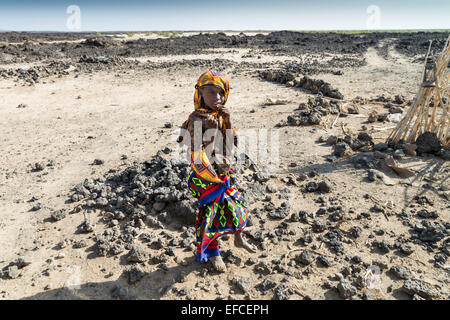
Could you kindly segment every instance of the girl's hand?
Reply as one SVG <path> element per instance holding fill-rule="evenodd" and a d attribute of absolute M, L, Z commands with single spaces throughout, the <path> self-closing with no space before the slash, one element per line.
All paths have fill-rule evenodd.
<path fill-rule="evenodd" d="M 230 113 L 229 109 L 224 106 L 219 106 L 219 113 L 222 117 L 225 122 L 229 122 L 230 120 Z"/>
<path fill-rule="evenodd" d="M 217 128 L 218 126 L 218 122 L 215 118 L 215 117 L 211 115 L 208 115 L 207 119 L 206 117 L 206 127 L 209 128 Z"/>

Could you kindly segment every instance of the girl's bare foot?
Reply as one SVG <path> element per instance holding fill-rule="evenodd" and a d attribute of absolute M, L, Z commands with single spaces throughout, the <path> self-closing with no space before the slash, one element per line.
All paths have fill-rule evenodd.
<path fill-rule="evenodd" d="M 242 235 L 242 233 L 236 233 L 234 243 L 236 247 L 243 248 L 250 252 L 251 253 L 255 253 L 256 251 L 256 249 L 246 241 L 244 239 Z"/>
<path fill-rule="evenodd" d="M 216 271 L 221 272 L 225 272 L 226 270 L 226 266 L 221 257 L 222 256 L 212 256 L 214 257 L 210 257 L 211 262 Z"/>

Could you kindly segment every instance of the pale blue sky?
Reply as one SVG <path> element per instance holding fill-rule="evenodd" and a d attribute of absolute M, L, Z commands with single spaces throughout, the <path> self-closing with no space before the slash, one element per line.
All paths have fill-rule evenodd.
<path fill-rule="evenodd" d="M 377 29 L 450 29 L 450 1 L 446 0 L 411 0 L 385 1 L 363 0 L 359 1 L 345 0 L 338 1 L 266 0 L 191 1 L 185 0 L 147 1 L 131 0 L 125 1 L 111 0 L 107 1 L 83 0 L 43 0 L 39 1 L 25 0 L 0 0 L 0 30 L 29 31 L 136 31 L 169 30 L 342 30 Z M 80 29 L 69 29 L 66 24 L 70 15 L 66 11 L 70 5 L 77 5 L 80 9 Z M 370 5 L 379 7 L 379 15 L 375 12 L 367 13 L 367 9 Z"/>

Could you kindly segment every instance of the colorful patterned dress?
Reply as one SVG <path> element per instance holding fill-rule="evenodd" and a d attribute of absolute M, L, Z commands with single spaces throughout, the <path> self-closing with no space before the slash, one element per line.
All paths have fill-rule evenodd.
<path fill-rule="evenodd" d="M 195 221 L 197 248 L 197 261 L 207 261 L 209 257 L 220 255 L 217 239 L 226 234 L 242 232 L 246 225 L 248 208 L 242 203 L 242 196 L 236 188 L 235 172 L 233 167 L 227 175 L 219 174 L 220 179 L 226 182 L 224 185 L 213 183 L 203 179 L 192 169 L 189 176 L 188 183 L 191 192 L 199 201 L 199 212 Z M 218 168 L 213 163 L 213 167 Z"/>

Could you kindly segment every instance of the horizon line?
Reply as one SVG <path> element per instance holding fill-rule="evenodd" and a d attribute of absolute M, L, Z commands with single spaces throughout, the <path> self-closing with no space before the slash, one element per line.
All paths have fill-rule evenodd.
<path fill-rule="evenodd" d="M 394 29 L 299 29 L 301 30 L 287 29 L 272 30 L 260 29 L 243 30 L 235 29 L 222 29 L 200 30 L 132 30 L 134 31 L 126 30 L 112 30 L 104 31 L 95 30 L 77 31 L 63 30 L 65 31 L 57 30 L 0 30 L 0 33 L 12 32 L 29 33 L 93 33 L 91 32 L 100 33 L 143 33 L 172 32 L 184 32 L 188 33 L 199 32 L 203 33 L 204 32 L 277 32 L 281 31 L 302 32 L 377 32 L 400 31 L 414 31 L 416 32 L 427 31 L 450 32 L 450 29 L 442 28 L 428 28 L 430 29 L 420 28 L 415 29 L 407 28 L 404 29 L 398 28 Z"/>

